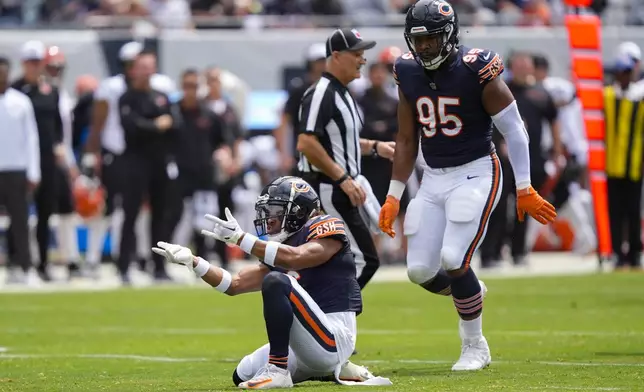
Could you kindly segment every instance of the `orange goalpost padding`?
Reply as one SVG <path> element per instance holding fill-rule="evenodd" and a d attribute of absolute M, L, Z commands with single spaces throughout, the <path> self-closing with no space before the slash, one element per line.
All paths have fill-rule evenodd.
<path fill-rule="evenodd" d="M 584 110 L 584 119 L 589 146 L 588 168 L 589 172 L 590 190 L 593 196 L 593 203 L 598 244 L 598 254 L 600 264 L 611 257 L 610 225 L 609 227 L 605 166 L 605 146 L 604 137 L 605 131 L 603 115 L 604 104 L 603 89 L 603 70 L 601 46 L 601 21 L 596 15 L 569 13 L 565 18 L 565 24 L 567 28 L 571 55 L 571 68 L 577 88 L 579 98 Z M 566 5 L 572 9 L 586 8 L 590 5 L 591 0 L 566 0 Z"/>

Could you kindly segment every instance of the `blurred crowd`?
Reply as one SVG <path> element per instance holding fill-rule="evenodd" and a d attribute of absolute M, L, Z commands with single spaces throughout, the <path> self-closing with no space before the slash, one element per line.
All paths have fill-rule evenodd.
<path fill-rule="evenodd" d="M 118 56 L 123 72 L 100 81 L 91 75 L 78 76 L 74 92 L 62 89 L 67 61 L 60 48 L 29 40 L 21 49 L 20 78 L 9 81 L 10 61 L 0 58 L 0 115 L 37 137 L 14 147 L 16 133 L 0 133 L 0 203 L 11 222 L 3 237 L 9 282 L 51 281 L 49 259 L 53 258 L 67 266 L 70 277 L 96 278 L 101 262 L 112 261 L 123 284 L 130 284 L 129 271 L 132 262 L 155 281 L 170 282 L 163 260 L 150 253 L 151 244 L 168 240 L 193 246 L 199 255 L 225 265 L 243 255 L 222 243 L 209 242 L 197 233 L 208 226 L 203 214 L 222 214 L 225 206 L 231 208 L 245 231 L 254 231 L 254 202 L 263 185 L 278 175 L 295 174 L 299 155 L 296 150 L 299 104 L 305 91 L 319 79 L 326 65 L 324 44 L 312 44 L 302 61 L 302 76 L 291 79 L 279 126 L 270 133 L 248 133 L 241 122 L 249 87 L 231 71 L 216 67 L 190 68 L 173 78 L 157 73 L 156 55 L 134 40 L 121 47 Z M 550 77 L 548 56 L 518 51 L 507 54 L 504 76 L 516 98 L 530 137 L 533 185 L 556 206 L 563 221 L 543 229 L 515 220 L 512 173 L 502 137 L 494 138 L 507 181 L 480 252 L 482 267 L 492 268 L 506 260 L 518 266 L 525 264 L 531 250 L 563 250 L 591 254 L 597 245 L 587 174 L 588 147 L 580 103 L 574 84 L 564 78 Z M 360 136 L 379 141 L 394 141 L 396 136 L 397 88 L 392 74 L 394 61 L 403 53 L 399 47 L 385 47 L 350 87 L 365 123 Z M 621 233 L 623 214 L 639 216 L 642 180 L 636 169 L 633 179 L 609 183 L 609 201 L 615 222 L 613 242 L 618 265 L 639 267 L 641 226 L 638 218 L 629 223 L 629 233 Z M 638 80 L 641 51 L 634 43 L 621 44 L 610 84 L 633 100 L 643 99 L 644 89 Z M 386 196 L 393 163 L 379 156 L 363 156 L 362 169 L 381 205 Z M 404 262 L 406 247 L 404 236 L 391 239 L 374 231 L 373 235 L 383 264 Z M 424 163 L 420 159 L 401 203 L 401 216 L 397 223 L 403 225 L 405 206 L 419 188 Z M 26 104 L 22 98 L 7 93 L 18 89 L 32 100 L 33 114 L 16 110 Z M 87 228 L 86 246 L 79 246 L 78 228 Z M 615 193 L 633 196 L 631 201 L 614 202 Z M 15 214 L 30 202 L 31 215 Z M 619 119 L 618 124 L 641 124 Z M 628 134 L 621 127 L 618 135 Z M 106 235 L 111 237 L 106 250 Z"/>
<path fill-rule="evenodd" d="M 99 27 L 122 26 L 135 20 L 139 23 L 145 19 L 157 28 L 171 28 L 176 29 L 253 26 L 270 26 L 311 27 L 322 25 L 337 25 L 339 20 L 354 25 L 384 26 L 401 25 L 403 15 L 414 1 L 408 0 L 0 0 L 0 24 L 13 25 L 76 23 L 81 26 Z M 461 23 L 465 25 L 500 25 L 545 26 L 559 24 L 565 12 L 564 0 L 456 0 L 452 2 L 461 17 Z M 641 24 L 644 13 L 638 0 L 616 0 L 611 2 L 621 6 L 629 16 L 628 23 Z M 592 0 L 592 10 L 600 15 L 608 4 L 608 0 Z M 255 16 L 280 16 L 273 21 L 263 21 Z M 117 17 L 107 21 L 102 17 Z M 310 16 L 320 17 L 317 21 Z"/>

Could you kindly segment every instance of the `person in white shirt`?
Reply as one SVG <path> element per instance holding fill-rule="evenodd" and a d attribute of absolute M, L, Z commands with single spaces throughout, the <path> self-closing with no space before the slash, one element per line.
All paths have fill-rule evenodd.
<path fill-rule="evenodd" d="M 568 219 L 575 230 L 575 241 L 573 245 L 573 250 L 581 254 L 586 254 L 596 248 L 597 240 L 589 203 L 592 199 L 590 192 L 582 187 L 583 179 L 583 174 L 587 165 L 589 144 L 586 134 L 582 104 L 577 95 L 576 88 L 573 83 L 564 78 L 549 76 L 549 63 L 546 57 L 541 55 L 537 55 L 533 57 L 535 68 L 535 80 L 540 82 L 551 96 L 558 110 L 558 115 L 557 119 L 560 125 L 560 138 L 567 152 L 567 160 L 558 164 L 565 167 L 553 172 L 559 172 L 551 177 L 558 182 L 553 190 L 553 205 L 561 212 L 560 216 Z M 549 151 L 553 146 L 552 134 L 549 124 L 544 123 L 541 144 L 544 151 Z M 527 243 L 528 249 L 532 249 L 537 237 L 539 228 L 534 224 L 528 230 Z"/>
<path fill-rule="evenodd" d="M 0 57 L 0 121 L 2 125 L 0 129 L 0 205 L 4 206 L 12 224 L 12 235 L 10 239 L 15 250 L 8 263 L 9 271 L 7 278 L 7 283 L 27 283 L 28 272 L 32 269 L 32 262 L 30 253 L 28 219 L 29 200 L 27 196 L 33 192 L 41 180 L 39 136 L 32 104 L 30 99 L 21 92 L 9 87 L 9 80 L 10 62 L 6 57 Z"/>
<path fill-rule="evenodd" d="M 81 164 L 82 169 L 99 174 L 107 193 L 105 216 L 101 216 L 88 222 L 90 232 L 86 260 L 89 265 L 98 266 L 101 257 L 105 235 L 111 224 L 111 239 L 112 255 L 118 254 L 120 240 L 120 229 L 122 222 L 122 213 L 117 217 L 113 216 L 122 192 L 124 173 L 127 168 L 121 156 L 125 149 L 125 140 L 118 110 L 118 100 L 127 89 L 132 62 L 143 49 L 143 44 L 133 41 L 122 46 L 119 52 L 119 59 L 123 65 L 124 73 L 104 79 L 100 84 L 94 95 L 94 104 L 91 127 Z M 149 218 L 143 210 L 139 217 L 139 222 L 136 227 L 137 251 L 140 257 L 149 258 L 149 234 L 146 228 Z M 167 76 L 156 73 L 151 78 L 152 88 L 170 95 L 174 93 L 176 89 L 175 83 Z M 146 253 L 141 254 L 144 248 Z"/>

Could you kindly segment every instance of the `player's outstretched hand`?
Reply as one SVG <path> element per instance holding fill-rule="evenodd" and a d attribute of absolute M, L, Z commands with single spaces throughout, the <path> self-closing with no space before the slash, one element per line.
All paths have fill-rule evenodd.
<path fill-rule="evenodd" d="M 205 236 L 211 237 L 221 241 L 236 245 L 238 244 L 240 239 L 245 233 L 240 226 L 237 221 L 233 216 L 228 207 L 225 208 L 226 221 L 212 215 L 206 214 L 205 218 L 214 223 L 214 228 L 211 230 L 202 230 L 201 234 Z"/>
<path fill-rule="evenodd" d="M 398 199 L 393 196 L 387 196 L 385 204 L 382 206 L 379 217 L 379 227 L 384 233 L 388 234 L 391 238 L 395 238 L 395 230 L 393 229 L 393 225 L 399 213 L 400 203 Z"/>
<path fill-rule="evenodd" d="M 391 142 L 379 142 L 377 146 L 377 149 L 378 155 L 382 157 L 391 161 L 393 161 L 394 158 L 395 148 L 396 143 L 393 141 L 389 141 Z"/>
<path fill-rule="evenodd" d="M 173 244 L 160 241 L 156 243 L 158 247 L 152 247 L 152 251 L 157 254 L 163 256 L 167 261 L 175 264 L 184 265 L 193 270 L 193 256 L 189 248 L 174 244 Z"/>
<path fill-rule="evenodd" d="M 557 215 L 555 208 L 548 202 L 541 197 L 531 185 L 528 188 L 517 190 L 517 213 L 519 221 L 523 221 L 526 213 L 542 224 L 547 224 L 553 222 Z"/>

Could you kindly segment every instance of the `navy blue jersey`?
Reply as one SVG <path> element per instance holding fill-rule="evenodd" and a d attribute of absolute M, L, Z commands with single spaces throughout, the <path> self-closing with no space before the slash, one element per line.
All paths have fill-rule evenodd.
<path fill-rule="evenodd" d="M 297 271 L 288 272 L 288 274 L 296 278 L 298 282 L 325 313 L 346 312 L 355 312 L 359 315 L 362 311 L 362 300 L 360 288 L 357 281 L 354 257 L 350 247 L 350 242 L 346 234 L 344 223 L 341 219 L 335 218 L 328 215 L 319 215 L 309 220 L 302 229 L 287 240 L 285 244 L 296 247 L 314 239 L 331 238 L 342 242 L 342 248 L 326 262 L 318 266 Z M 286 271 L 277 268 L 269 267 L 274 270 Z"/>
<path fill-rule="evenodd" d="M 501 57 L 492 51 L 481 49 L 473 49 L 460 46 L 451 63 L 444 66 L 435 71 L 428 71 L 418 64 L 411 53 L 404 54 L 396 60 L 394 67 L 394 76 L 402 93 L 414 111 L 417 128 L 420 134 L 422 152 L 426 162 L 432 168 L 441 168 L 459 166 L 490 154 L 495 150 L 492 141 L 492 119 L 483 107 L 482 94 L 485 85 L 500 75 L 504 69 Z"/>

